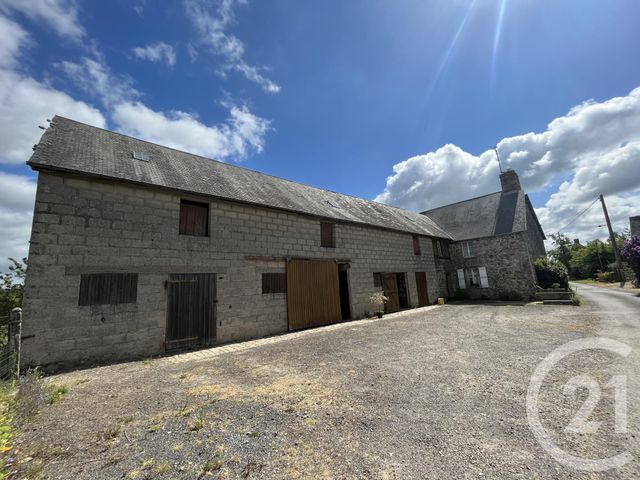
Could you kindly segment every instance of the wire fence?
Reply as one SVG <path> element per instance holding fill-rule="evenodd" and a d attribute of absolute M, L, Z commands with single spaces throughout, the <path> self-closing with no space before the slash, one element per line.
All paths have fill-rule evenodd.
<path fill-rule="evenodd" d="M 0 316 L 0 380 L 9 380 L 16 377 L 18 370 L 17 365 L 19 356 L 18 352 L 19 346 L 16 345 L 16 339 L 10 337 L 20 335 L 19 330 L 14 333 L 15 324 L 12 320 L 11 316 Z"/>

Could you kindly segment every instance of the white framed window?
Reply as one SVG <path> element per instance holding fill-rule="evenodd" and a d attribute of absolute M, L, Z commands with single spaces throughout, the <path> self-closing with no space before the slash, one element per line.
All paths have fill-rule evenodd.
<path fill-rule="evenodd" d="M 487 272 L 485 267 L 471 267 L 473 268 L 458 269 L 457 272 L 459 284 L 459 288 L 463 289 L 470 288 L 488 288 L 489 286 Z"/>
<path fill-rule="evenodd" d="M 462 243 L 462 249 L 463 257 L 466 258 L 472 257 L 474 256 L 474 252 L 470 241 L 466 241 Z"/>

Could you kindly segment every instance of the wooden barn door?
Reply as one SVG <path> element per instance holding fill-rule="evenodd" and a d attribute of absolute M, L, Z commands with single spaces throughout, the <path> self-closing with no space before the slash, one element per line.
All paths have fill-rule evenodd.
<path fill-rule="evenodd" d="M 166 343 L 166 348 L 177 348 L 194 345 L 207 345 L 213 343 L 215 339 L 215 313 L 216 291 L 216 279 L 215 274 L 170 274 L 167 291 L 168 295 Z"/>
<path fill-rule="evenodd" d="M 416 283 L 417 287 L 418 299 L 418 305 L 421 307 L 429 305 L 429 300 L 428 296 L 427 283 L 426 272 L 415 272 Z"/>
<path fill-rule="evenodd" d="M 310 327 L 325 325 L 341 321 L 342 317 L 340 295 L 338 265 L 333 261 L 309 260 L 292 260 L 287 263 L 287 286 L 288 320 L 289 330 L 297 330 Z"/>
<path fill-rule="evenodd" d="M 396 273 L 383 273 L 381 275 L 383 291 L 388 300 L 385 304 L 385 313 L 391 313 L 400 311 L 400 306 L 398 288 L 397 277 Z"/>

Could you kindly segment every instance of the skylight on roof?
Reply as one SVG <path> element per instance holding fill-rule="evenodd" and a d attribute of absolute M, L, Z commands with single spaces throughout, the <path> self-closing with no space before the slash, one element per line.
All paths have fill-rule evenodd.
<path fill-rule="evenodd" d="M 150 155 L 145 152 L 138 151 L 134 151 L 133 153 L 132 151 L 132 158 L 143 161 L 150 161 Z"/>

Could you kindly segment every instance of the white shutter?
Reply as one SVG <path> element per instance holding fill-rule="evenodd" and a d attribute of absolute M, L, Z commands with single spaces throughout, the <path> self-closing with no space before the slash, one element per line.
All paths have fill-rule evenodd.
<path fill-rule="evenodd" d="M 488 288 L 489 286 L 486 268 L 484 267 L 479 267 L 478 269 L 480 276 L 480 284 L 482 288 Z"/>
<path fill-rule="evenodd" d="M 464 289 L 466 288 L 465 278 L 463 269 L 458 269 L 457 272 L 459 284 L 459 288 Z"/>

